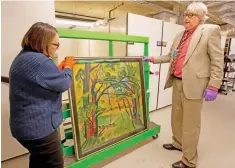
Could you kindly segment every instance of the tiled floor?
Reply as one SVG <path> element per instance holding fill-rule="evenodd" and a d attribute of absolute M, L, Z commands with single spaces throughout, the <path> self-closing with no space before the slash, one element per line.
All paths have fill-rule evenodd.
<path fill-rule="evenodd" d="M 205 103 L 202 112 L 202 126 L 200 140 L 198 148 L 199 155 L 198 164 L 197 168 L 234 168 L 235 166 L 235 99 L 235 93 L 232 93 L 226 96 L 220 95 L 215 102 Z M 181 159 L 181 153 L 177 151 L 167 151 L 162 148 L 162 144 L 167 142 L 171 142 L 170 112 L 171 106 L 157 111 L 152 113 L 151 114 L 151 120 L 156 123 L 161 125 L 161 132 L 158 139 L 121 158 L 115 161 L 104 167 L 105 168 L 171 168 L 171 164 Z"/>
<path fill-rule="evenodd" d="M 235 93 L 231 93 L 226 96 L 220 95 L 215 102 L 204 103 L 204 107 L 202 111 L 202 127 L 200 140 L 198 149 L 199 155 L 198 165 L 197 168 L 235 168 L 235 99 Z M 168 107 L 151 113 L 151 120 L 156 123 L 161 125 L 161 132 L 158 139 L 119 159 L 115 161 L 104 167 L 105 168 L 171 168 L 172 163 L 181 159 L 181 153 L 176 151 L 167 151 L 162 148 L 163 143 L 171 142 L 170 112 L 171 108 L 172 107 Z M 17 168 L 26 168 L 28 164 L 28 155 L 4 162 L 2 162 L 2 168 L 15 168 L 17 164 Z"/>

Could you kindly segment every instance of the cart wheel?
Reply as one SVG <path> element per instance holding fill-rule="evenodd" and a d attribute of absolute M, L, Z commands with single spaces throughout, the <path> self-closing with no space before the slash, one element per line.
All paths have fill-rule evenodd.
<path fill-rule="evenodd" d="M 224 95 L 227 95 L 229 93 L 224 93 Z"/>
<path fill-rule="evenodd" d="M 231 90 L 234 92 L 235 92 L 235 89 Z"/>
<path fill-rule="evenodd" d="M 158 134 L 155 135 L 151 137 L 154 139 L 157 139 L 158 138 Z"/>

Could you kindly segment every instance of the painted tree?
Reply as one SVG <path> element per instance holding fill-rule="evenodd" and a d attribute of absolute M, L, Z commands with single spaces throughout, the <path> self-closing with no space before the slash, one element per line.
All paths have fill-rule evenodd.
<path fill-rule="evenodd" d="M 131 105 L 129 105 L 132 104 L 132 109 L 130 110 L 132 117 L 133 120 L 140 120 L 140 103 L 139 101 L 140 95 L 139 95 L 141 91 L 140 84 L 140 80 L 139 76 L 140 76 L 139 72 L 136 72 L 137 66 L 137 64 L 132 64 L 128 63 L 123 69 L 120 74 L 121 77 L 126 76 L 125 83 L 123 83 L 122 87 L 125 88 L 125 91 L 121 90 L 122 94 L 124 94 L 124 96 L 119 98 L 122 100 L 124 100 L 125 104 L 128 104 L 129 108 Z M 130 101 L 125 97 L 129 95 L 130 97 L 131 95 L 132 99 L 131 103 L 130 102 Z M 126 95 L 125 93 L 126 91 Z M 128 92 L 128 95 L 127 94 Z"/>
<path fill-rule="evenodd" d="M 99 129 L 98 124 L 98 119 L 99 115 L 101 115 L 104 110 L 104 109 L 99 108 L 99 101 L 104 92 L 104 91 L 99 95 L 98 94 L 103 86 L 107 86 L 104 90 L 109 90 L 107 89 L 111 87 L 106 85 L 108 85 L 109 81 L 105 81 L 107 80 L 104 74 L 107 73 L 104 69 L 108 67 L 104 65 L 106 64 L 98 64 L 94 66 L 91 69 L 91 64 L 85 64 L 85 70 L 81 69 L 77 72 L 76 76 L 76 80 L 81 81 L 82 81 L 83 85 L 83 109 L 80 110 L 82 110 L 88 114 L 86 115 L 87 119 L 84 120 L 85 125 L 88 125 L 88 130 L 87 128 L 86 130 L 87 126 L 85 126 L 85 132 L 88 132 L 88 137 L 98 136 Z M 89 99 L 89 93 L 91 93 L 91 99 Z M 87 109 L 88 110 L 91 111 L 87 113 Z M 110 101 L 109 99 L 110 107 L 111 105 Z M 88 105 L 91 104 L 91 106 Z M 91 85 L 90 83 L 91 80 Z M 82 85 L 78 86 L 79 87 Z"/>
<path fill-rule="evenodd" d="M 124 106 L 129 108 L 129 113 L 133 121 L 134 120 L 139 120 L 139 97 L 140 88 L 139 83 L 139 76 L 134 70 L 139 67 L 134 66 L 130 63 L 123 64 L 120 67 L 120 63 L 113 63 L 109 64 L 105 63 L 101 63 L 96 65 L 91 68 L 91 66 L 86 65 L 84 70 L 80 69 L 77 74 L 76 77 L 77 80 L 81 80 L 83 84 L 83 109 L 86 113 L 86 120 L 85 120 L 88 124 L 88 130 L 86 129 L 84 130 L 88 132 L 88 137 L 99 136 L 99 116 L 108 108 L 104 109 L 99 107 L 99 102 L 103 95 L 108 95 L 109 101 L 109 106 L 112 110 L 112 106 L 110 102 L 110 90 L 114 90 L 113 96 L 119 96 L 121 99 L 123 95 L 124 103 L 123 101 Z M 127 96 L 132 96 L 132 102 L 124 98 Z M 88 98 L 91 93 L 91 99 Z M 130 91 L 127 95 L 126 91 Z M 119 108 L 121 108 L 120 105 L 119 103 Z M 111 73 L 113 71 L 116 73 Z"/>
<path fill-rule="evenodd" d="M 84 124 L 85 138 L 91 137 L 94 136 L 95 132 L 95 129 L 98 127 L 95 121 L 95 114 L 96 106 L 94 106 L 95 104 L 95 96 L 93 92 L 92 91 L 91 102 L 90 104 L 90 93 L 89 95 L 90 89 L 90 81 L 93 79 L 91 79 L 90 75 L 96 68 L 100 66 L 100 64 L 98 64 L 95 66 L 91 68 L 91 64 L 85 64 L 85 69 L 79 69 L 79 70 L 76 75 L 76 80 L 79 81 L 79 80 L 82 81 L 83 85 L 83 108 L 81 109 L 86 115 L 85 119 L 84 120 Z M 94 83 L 93 81 L 91 88 L 93 88 Z M 94 81 L 97 79 L 92 80 Z M 78 87 L 80 87 L 79 85 Z"/>

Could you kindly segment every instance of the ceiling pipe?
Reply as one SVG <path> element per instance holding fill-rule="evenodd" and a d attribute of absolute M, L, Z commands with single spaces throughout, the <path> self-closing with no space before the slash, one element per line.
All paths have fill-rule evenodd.
<path fill-rule="evenodd" d="M 73 20 L 83 21 L 90 22 L 94 22 L 98 20 L 91 19 L 87 19 L 75 17 L 63 15 L 60 15 L 56 14 L 56 16 L 55 14 L 56 18 L 64 19 Z"/>
<path fill-rule="evenodd" d="M 164 11 L 166 11 L 172 12 L 173 11 L 173 7 L 171 8 L 166 8 L 166 7 L 159 4 L 154 3 L 145 1 L 138 1 L 135 3 L 138 3 L 142 5 L 145 5 L 149 7 L 154 7 L 160 9 L 162 9 L 163 7 Z"/>
<path fill-rule="evenodd" d="M 69 17 L 78 19 L 82 19 L 86 20 L 84 19 L 92 21 L 103 20 L 104 18 L 90 16 L 78 14 L 66 12 L 59 11 L 55 11 L 55 15 L 63 17 Z"/>
<path fill-rule="evenodd" d="M 109 25 L 108 24 L 109 29 L 109 33 L 111 28 L 110 27 L 110 21 L 114 19 L 115 18 L 111 18 L 111 13 L 115 10 L 119 8 L 124 5 L 123 1 L 120 5 L 110 10 L 109 11 L 109 17 L 107 21 L 107 22 Z"/>
<path fill-rule="evenodd" d="M 220 2 L 214 2 L 207 5 L 208 8 L 212 8 L 216 6 L 220 6 L 224 4 L 226 2 L 222 1 L 218 1 Z"/>
<path fill-rule="evenodd" d="M 109 11 L 109 19 L 111 19 L 111 13 L 118 8 L 124 5 L 123 1 L 120 5 L 110 10 Z"/>

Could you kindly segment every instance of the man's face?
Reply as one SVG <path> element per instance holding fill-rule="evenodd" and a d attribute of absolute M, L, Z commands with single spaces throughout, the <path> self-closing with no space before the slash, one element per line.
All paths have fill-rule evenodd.
<path fill-rule="evenodd" d="M 192 13 L 184 13 L 184 25 L 186 30 L 189 30 L 196 27 L 200 24 L 200 20 L 198 16 Z"/>

